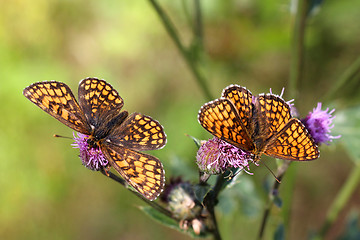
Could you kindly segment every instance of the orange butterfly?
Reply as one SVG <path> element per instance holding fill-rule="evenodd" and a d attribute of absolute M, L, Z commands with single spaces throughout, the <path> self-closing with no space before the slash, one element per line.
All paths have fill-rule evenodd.
<path fill-rule="evenodd" d="M 245 88 L 237 85 L 231 85 L 223 90 L 222 97 L 203 105 L 200 110 L 198 116 L 199 123 L 208 131 L 213 135 L 243 150 L 253 154 L 255 163 L 258 161 L 263 153 L 272 157 L 288 160 L 296 160 L 300 161 L 313 160 L 319 158 L 319 150 L 313 139 L 301 121 L 291 116 L 289 105 L 280 97 L 272 94 L 261 94 L 257 96 L 253 96 L 251 92 Z"/>
<path fill-rule="evenodd" d="M 150 155 L 139 152 L 138 151 L 152 150 L 162 148 L 166 143 L 166 136 L 161 125 L 150 117 L 137 113 L 133 113 L 129 115 L 127 111 L 121 111 L 123 104 L 123 100 L 112 86 L 103 80 L 92 78 L 88 78 L 80 81 L 78 90 L 79 102 L 78 103 L 71 90 L 66 84 L 54 81 L 48 81 L 35 83 L 24 89 L 23 95 L 43 110 L 64 124 L 78 132 L 87 135 L 87 142 L 92 149 L 100 149 L 110 164 L 132 187 L 149 200 L 154 200 L 163 190 L 165 179 L 163 165 L 158 159 Z"/>

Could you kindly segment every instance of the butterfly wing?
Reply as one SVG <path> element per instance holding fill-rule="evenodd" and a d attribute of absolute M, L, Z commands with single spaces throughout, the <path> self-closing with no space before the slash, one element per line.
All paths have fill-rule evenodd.
<path fill-rule="evenodd" d="M 163 128 L 159 122 L 155 120 L 148 116 L 138 113 L 132 113 L 122 124 L 117 127 L 111 132 L 107 138 L 107 141 L 109 141 L 113 144 L 136 150 L 141 151 L 153 150 L 162 148 L 166 143 L 166 136 L 164 132 Z"/>
<path fill-rule="evenodd" d="M 291 118 L 290 109 L 289 105 L 281 98 L 277 96 L 270 94 L 262 94 L 256 97 L 256 102 L 255 106 L 258 111 L 257 111 L 260 115 L 258 119 L 263 120 L 262 123 L 266 125 L 262 133 L 266 139 L 270 139 L 273 135 L 280 131 L 284 128 Z"/>
<path fill-rule="evenodd" d="M 210 102 L 203 105 L 200 110 L 198 116 L 198 120 L 201 125 L 208 131 L 215 136 L 246 151 L 252 151 L 254 148 L 253 142 L 251 141 L 250 137 L 239 116 L 238 112 L 231 101 L 225 98 L 221 98 Z"/>
<path fill-rule="evenodd" d="M 117 91 L 108 83 L 106 81 L 95 78 L 87 78 L 80 81 L 79 86 L 78 92 L 79 98 L 79 103 L 84 113 L 87 120 L 91 126 L 96 131 L 94 135 L 101 138 L 105 136 L 107 131 L 112 128 L 114 124 L 120 124 L 124 120 L 127 115 L 125 112 L 121 113 L 120 112 L 123 105 L 123 99 L 119 95 Z"/>
<path fill-rule="evenodd" d="M 243 125 L 247 130 L 248 128 L 248 133 L 253 132 L 249 129 L 251 128 L 252 112 L 253 105 L 252 104 L 252 93 L 248 90 L 245 88 L 238 85 L 230 85 L 224 89 L 222 93 L 222 97 L 230 100 L 238 111 L 241 120 L 242 120 Z"/>
<path fill-rule="evenodd" d="M 266 147 L 265 154 L 273 157 L 288 160 L 296 160 L 301 161 L 314 160 L 318 158 L 320 154 L 318 148 L 313 139 L 305 127 L 300 120 L 293 118 L 286 125 L 282 130 L 271 138 L 268 143 Z"/>
<path fill-rule="evenodd" d="M 151 201 L 156 199 L 163 190 L 165 181 L 165 175 L 162 163 L 155 157 L 129 149 L 111 144 L 105 142 L 101 147 L 101 149 L 112 166 L 127 182 L 130 185 L 142 195 Z"/>
<path fill-rule="evenodd" d="M 43 110 L 67 126 L 81 133 L 85 134 L 89 134 L 89 130 L 90 128 L 86 121 L 85 117 L 76 100 L 70 88 L 65 84 L 60 82 L 52 81 L 45 81 L 43 82 L 38 82 L 30 85 L 23 90 L 23 95 Z"/>

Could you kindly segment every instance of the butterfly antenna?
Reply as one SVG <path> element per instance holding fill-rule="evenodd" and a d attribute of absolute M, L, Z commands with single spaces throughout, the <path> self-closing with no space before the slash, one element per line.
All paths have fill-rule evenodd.
<path fill-rule="evenodd" d="M 52 136 L 58 138 L 63 138 L 72 139 L 72 138 L 65 136 L 63 136 L 55 134 Z"/>
<path fill-rule="evenodd" d="M 266 167 L 273 176 L 278 183 L 281 183 L 281 180 L 277 178 L 277 177 L 274 173 L 267 165 L 265 165 L 267 164 L 262 161 L 261 160 L 260 158 L 261 163 Z"/>

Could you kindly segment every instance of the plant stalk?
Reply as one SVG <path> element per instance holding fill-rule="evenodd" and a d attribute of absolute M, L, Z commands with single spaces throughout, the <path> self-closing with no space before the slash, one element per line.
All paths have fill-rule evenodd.
<path fill-rule="evenodd" d="M 289 93 L 291 98 L 296 99 L 297 94 L 297 90 L 303 78 L 304 54 L 304 44 L 306 24 L 307 15 L 308 7 L 308 0 L 298 0 L 297 9 L 295 20 L 291 50 L 291 64 L 290 68 L 289 89 Z"/>
<path fill-rule="evenodd" d="M 110 171 L 106 171 L 102 169 L 101 172 L 102 174 L 119 183 L 128 189 L 134 194 L 141 199 L 146 203 L 155 209 L 167 216 L 176 220 L 179 220 L 174 218 L 171 212 L 155 202 L 149 200 L 139 193 L 140 192 L 135 191 L 131 188 L 129 186 L 127 182 L 115 174 Z"/>
<path fill-rule="evenodd" d="M 320 235 L 320 239 L 325 238 L 326 234 L 337 218 L 340 212 L 345 206 L 349 199 L 352 195 L 356 189 L 360 182 L 360 164 L 358 164 L 352 171 L 349 176 L 345 183 L 342 187 L 329 209 L 327 213 L 326 219 L 325 222 L 322 227 L 319 234 Z"/>
<path fill-rule="evenodd" d="M 164 26 L 169 35 L 175 44 L 175 45 L 184 59 L 191 72 L 192 73 L 201 89 L 202 89 L 203 93 L 208 100 L 212 100 L 213 98 L 207 85 L 204 77 L 200 72 L 198 66 L 192 57 L 191 52 L 188 51 L 184 46 L 181 41 L 179 37 L 178 31 L 176 29 L 174 25 L 168 16 L 158 3 L 156 0 L 149 0 L 149 1 L 155 10 Z"/>
<path fill-rule="evenodd" d="M 336 93 L 337 93 L 342 90 L 343 87 L 350 83 L 353 78 L 357 76 L 356 75 L 360 73 L 360 55 L 344 72 L 332 86 L 332 87 L 324 97 L 323 99 L 326 100 L 330 99 L 336 95 Z"/>
<path fill-rule="evenodd" d="M 266 227 L 268 222 L 272 206 L 273 206 L 274 200 L 274 193 L 278 193 L 279 192 L 279 188 L 281 184 L 281 180 L 282 180 L 287 170 L 291 163 L 291 161 L 285 161 L 278 169 L 276 176 L 277 176 L 277 180 L 275 180 L 272 188 L 270 192 L 269 191 L 267 206 L 264 211 L 259 231 L 258 238 L 256 239 L 260 240 L 263 239 L 265 232 Z"/>

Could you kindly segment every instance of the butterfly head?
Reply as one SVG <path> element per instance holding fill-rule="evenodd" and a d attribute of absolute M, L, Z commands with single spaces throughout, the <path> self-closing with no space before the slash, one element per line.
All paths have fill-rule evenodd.
<path fill-rule="evenodd" d="M 94 137 L 90 135 L 89 137 L 85 137 L 86 143 L 87 141 L 88 150 L 93 149 L 97 149 L 101 148 L 99 146 L 99 141 Z"/>
<path fill-rule="evenodd" d="M 255 163 L 259 163 L 259 162 L 261 159 L 261 154 L 253 154 L 252 159 L 253 157 L 253 162 Z"/>

